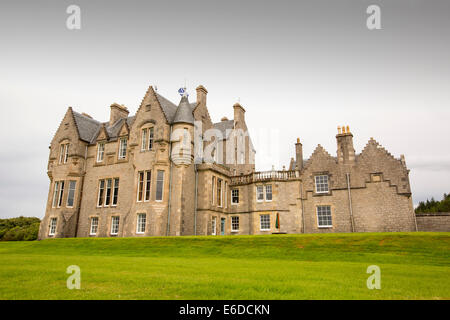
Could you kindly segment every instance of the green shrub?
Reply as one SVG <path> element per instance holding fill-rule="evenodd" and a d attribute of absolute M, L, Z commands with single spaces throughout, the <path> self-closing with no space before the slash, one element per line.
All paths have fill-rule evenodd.
<path fill-rule="evenodd" d="M 16 218 L 4 219 L 0 219 L 0 240 L 5 241 L 29 241 L 36 240 L 38 235 L 39 227 L 40 223 L 40 219 L 35 217 L 21 217 Z"/>

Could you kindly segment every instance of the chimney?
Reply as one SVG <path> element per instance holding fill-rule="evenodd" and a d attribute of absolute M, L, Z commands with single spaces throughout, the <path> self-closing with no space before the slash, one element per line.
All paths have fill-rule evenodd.
<path fill-rule="evenodd" d="M 355 151 L 353 145 L 353 136 L 350 131 L 349 126 L 343 126 L 342 128 L 338 125 L 338 134 L 336 135 L 337 143 L 337 155 L 339 164 L 351 164 L 355 162 Z"/>
<path fill-rule="evenodd" d="M 234 111 L 234 121 L 237 122 L 245 122 L 245 110 L 238 102 L 233 105 Z"/>
<path fill-rule="evenodd" d="M 296 154 L 295 169 L 296 170 L 301 170 L 303 167 L 303 156 L 302 145 L 299 138 L 297 138 L 297 141 L 295 145 Z"/>
<path fill-rule="evenodd" d="M 197 98 L 197 103 L 199 103 L 204 106 L 206 106 L 206 102 L 207 94 L 208 92 L 204 86 L 200 85 L 196 88 Z"/>
<path fill-rule="evenodd" d="M 110 107 L 111 109 L 110 114 L 110 118 L 109 125 L 111 126 L 118 120 L 122 118 L 127 118 L 129 113 L 128 109 L 123 105 L 120 105 L 116 103 L 113 103 Z"/>

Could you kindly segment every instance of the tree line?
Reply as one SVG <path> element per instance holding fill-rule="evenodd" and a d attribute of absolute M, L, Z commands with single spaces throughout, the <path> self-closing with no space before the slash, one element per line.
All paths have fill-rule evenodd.
<path fill-rule="evenodd" d="M 6 219 L 0 219 L 0 241 L 27 241 L 36 240 L 38 236 L 40 221 L 40 219 L 35 217 L 24 217 L 23 216 L 19 217 Z"/>
<path fill-rule="evenodd" d="M 436 201 L 432 196 L 431 200 L 421 201 L 414 211 L 417 213 L 425 213 L 446 212 L 450 212 L 450 194 L 444 194 L 443 199 L 440 201 Z"/>

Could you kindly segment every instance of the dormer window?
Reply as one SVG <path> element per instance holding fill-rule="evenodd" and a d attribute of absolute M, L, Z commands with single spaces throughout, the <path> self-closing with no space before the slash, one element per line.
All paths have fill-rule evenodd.
<path fill-rule="evenodd" d="M 100 142 L 99 144 L 98 142 L 97 157 L 97 162 L 102 162 L 104 160 L 105 144 L 104 142 Z"/>
<path fill-rule="evenodd" d="M 316 193 L 327 193 L 329 192 L 329 188 L 328 175 L 317 175 L 319 176 L 315 176 L 315 183 Z"/>
<path fill-rule="evenodd" d="M 119 152 L 118 159 L 125 159 L 126 157 L 127 142 L 127 138 L 120 138 L 119 147 Z"/>
<path fill-rule="evenodd" d="M 60 164 L 67 163 L 68 158 L 68 154 L 69 144 L 67 143 L 60 145 L 60 153 L 59 162 Z"/>

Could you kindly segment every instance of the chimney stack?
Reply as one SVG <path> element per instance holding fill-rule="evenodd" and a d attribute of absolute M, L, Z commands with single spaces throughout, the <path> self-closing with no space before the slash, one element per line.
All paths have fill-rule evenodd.
<path fill-rule="evenodd" d="M 239 102 L 238 102 L 233 105 L 234 111 L 234 119 L 235 123 L 238 122 L 245 122 L 245 109 L 241 106 Z"/>
<path fill-rule="evenodd" d="M 338 134 L 336 135 L 337 143 L 337 155 L 339 164 L 353 164 L 355 161 L 355 151 L 353 145 L 353 136 L 350 130 L 348 125 L 343 127 L 338 126 Z"/>
<path fill-rule="evenodd" d="M 303 156 L 302 145 L 299 138 L 297 138 L 297 143 L 295 144 L 296 156 L 295 169 L 297 170 L 301 170 L 303 167 Z"/>
<path fill-rule="evenodd" d="M 123 105 L 120 105 L 116 103 L 113 103 L 110 107 L 111 109 L 110 114 L 110 118 L 109 125 L 112 126 L 118 120 L 122 118 L 127 118 L 129 113 L 128 109 Z"/>
<path fill-rule="evenodd" d="M 204 106 L 206 106 L 206 102 L 207 94 L 208 92 L 204 86 L 200 85 L 196 88 L 197 98 L 197 103 L 199 103 Z"/>

